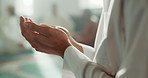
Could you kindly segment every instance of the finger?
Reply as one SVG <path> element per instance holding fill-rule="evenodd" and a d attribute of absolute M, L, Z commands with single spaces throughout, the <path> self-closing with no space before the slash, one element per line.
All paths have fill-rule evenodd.
<path fill-rule="evenodd" d="M 34 22 L 29 18 L 30 17 L 26 18 L 26 22 Z"/>
<path fill-rule="evenodd" d="M 38 25 L 34 23 L 30 22 L 25 22 L 27 23 L 29 27 L 28 26 L 29 30 L 35 31 L 47 37 L 48 35 L 46 34 L 50 34 L 48 32 L 50 28 L 50 27 L 44 25 L 44 26 L 42 25 Z"/>
<path fill-rule="evenodd" d="M 68 35 L 69 35 L 69 31 L 65 28 L 61 26 L 48 26 L 56 30 L 59 30 L 67 34 Z"/>
<path fill-rule="evenodd" d="M 29 18 L 27 18 L 27 22 L 31 22 Z"/>
<path fill-rule="evenodd" d="M 25 18 L 21 16 L 20 19 L 20 24 L 22 32 L 24 35 L 26 32 L 26 25 L 28 25 L 24 23 L 29 20 L 27 19 L 29 18 Z"/>
<path fill-rule="evenodd" d="M 30 19 L 29 17 L 30 22 L 34 22 Z"/>
<path fill-rule="evenodd" d="M 36 44 L 33 40 L 32 42 L 28 41 L 33 48 L 38 48 L 37 43 Z"/>
<path fill-rule="evenodd" d="M 45 27 L 51 27 L 45 24 L 41 24 L 41 25 L 38 26 Z"/>
<path fill-rule="evenodd" d="M 49 47 L 42 45 L 38 44 L 38 48 L 35 48 L 37 52 L 38 51 L 49 54 L 59 55 L 58 51 L 55 50 L 50 47 Z"/>
<path fill-rule="evenodd" d="M 44 41 L 48 39 L 45 39 L 45 37 L 40 35 L 39 33 L 34 31 L 28 30 L 28 34 L 27 39 L 30 41 L 42 41 L 42 43 L 44 39 Z"/>
<path fill-rule="evenodd" d="M 48 49 L 49 51 L 49 46 L 44 44 L 44 43 L 41 42 L 47 42 L 48 44 L 47 40 L 48 41 L 45 37 L 39 34 L 33 33 L 35 32 L 30 32 L 30 33 L 32 36 L 31 35 L 32 39 L 30 37 L 29 43 L 30 41 L 31 46 L 37 50 L 38 51 L 44 52 L 45 54 L 45 52 L 48 53 L 49 53 Z"/>
<path fill-rule="evenodd" d="M 67 34 L 69 34 L 69 31 L 65 28 L 61 26 L 58 26 L 57 28 L 62 30 Z"/>
<path fill-rule="evenodd" d="M 36 41 L 36 42 L 41 44 L 44 45 L 48 46 L 49 47 L 54 47 L 54 43 L 51 39 L 46 37 L 41 34 L 37 34 L 34 32 L 32 32 L 32 34 L 35 38 L 34 41 Z"/>
<path fill-rule="evenodd" d="M 59 54 L 55 51 L 51 49 L 48 48 L 50 47 L 43 46 L 39 46 L 43 48 L 35 48 L 36 50 L 37 51 L 45 53 L 50 54 L 58 55 Z"/>
<path fill-rule="evenodd" d="M 26 28 L 24 28 L 28 25 L 25 23 L 28 19 L 21 16 L 20 17 L 20 26 L 22 34 L 28 42 L 34 46 L 35 44 L 34 42 L 33 44 L 32 38 L 29 36 L 32 34 L 28 34 Z"/>
<path fill-rule="evenodd" d="M 25 18 L 25 21 L 24 28 L 25 26 L 26 32 L 29 28 L 29 24 L 27 23 L 26 22 L 31 22 L 29 18 Z"/>
<path fill-rule="evenodd" d="M 28 18 L 25 18 L 25 22 L 28 22 Z"/>
<path fill-rule="evenodd" d="M 28 26 L 28 24 L 24 23 L 23 28 L 22 36 L 23 35 L 25 37 L 29 37 L 30 36 Z"/>
<path fill-rule="evenodd" d="M 20 18 L 20 25 L 23 25 L 24 21 L 25 21 L 23 17 L 21 15 Z"/>
<path fill-rule="evenodd" d="M 49 47 L 40 43 L 39 42 L 35 40 L 34 42 L 35 44 L 34 48 L 38 51 L 47 52 L 49 49 Z"/>
<path fill-rule="evenodd" d="M 32 34 L 29 30 L 27 34 L 24 34 L 25 39 L 30 43 L 33 48 L 35 48 L 37 44 L 36 44 L 34 40 L 35 40 L 35 38 L 33 34 Z"/>
<path fill-rule="evenodd" d="M 31 37 L 25 34 L 23 34 L 24 38 L 30 43 L 33 41 L 32 38 L 29 38 Z"/>
<path fill-rule="evenodd" d="M 59 26 L 49 26 L 56 29 L 60 29 L 58 30 L 63 31 L 69 36 L 70 36 L 69 32 L 65 27 Z"/>
<path fill-rule="evenodd" d="M 20 17 L 20 26 L 22 35 L 24 36 L 26 29 L 25 31 L 24 21 L 25 23 L 25 18 L 21 16 Z"/>
<path fill-rule="evenodd" d="M 21 16 L 20 17 L 20 26 L 22 31 L 23 31 L 23 27 L 25 19 Z"/>
<path fill-rule="evenodd" d="M 49 47 L 53 49 L 58 46 L 53 45 L 56 43 L 52 40 L 49 39 L 51 38 L 48 38 L 40 34 L 34 33 L 36 32 L 30 32 L 31 36 L 30 37 L 32 42 L 33 40 L 36 44 L 40 44 L 40 45 L 48 47 L 47 50 Z M 35 48 L 38 46 L 33 46 Z M 32 37 L 32 38 L 31 39 L 31 37 Z"/>
<path fill-rule="evenodd" d="M 37 51 L 40 51 L 45 53 L 48 53 L 48 54 L 55 54 L 55 55 L 60 55 L 55 51 L 55 46 L 49 44 L 52 44 L 49 42 L 51 40 L 47 39 L 47 38 L 39 34 L 37 34 L 33 32 L 30 32 L 31 35 L 31 37 L 30 37 L 30 41 L 29 41 L 33 48 L 35 48 Z M 32 37 L 32 39 L 31 38 Z M 52 43 L 53 44 L 53 43 Z"/>

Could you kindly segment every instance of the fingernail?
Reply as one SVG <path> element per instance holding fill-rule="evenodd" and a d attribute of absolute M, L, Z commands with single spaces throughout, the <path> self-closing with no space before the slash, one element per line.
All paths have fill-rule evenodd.
<path fill-rule="evenodd" d="M 24 21 L 24 17 L 20 16 L 20 20 L 23 21 Z"/>
<path fill-rule="evenodd" d="M 22 20 L 22 16 L 20 16 L 20 20 Z"/>

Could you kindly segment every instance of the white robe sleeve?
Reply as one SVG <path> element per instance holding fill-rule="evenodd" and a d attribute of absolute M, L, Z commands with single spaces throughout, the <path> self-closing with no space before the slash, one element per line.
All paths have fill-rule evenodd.
<path fill-rule="evenodd" d="M 112 78 L 110 74 L 109 76 L 109 73 L 106 73 L 104 67 L 96 63 L 91 61 L 91 59 L 86 56 L 77 49 L 75 47 L 71 46 L 67 48 L 64 55 L 64 61 L 69 67 L 71 71 L 75 74 L 76 78 Z"/>
<path fill-rule="evenodd" d="M 94 49 L 93 47 L 89 46 L 88 46 L 84 44 L 79 43 L 79 45 L 81 45 L 83 49 L 84 54 L 92 60 L 93 60 L 94 54 L 95 54 Z M 72 72 L 69 68 L 67 64 L 66 64 L 64 60 L 63 71 L 62 78 L 75 78 L 74 74 Z"/>
<path fill-rule="evenodd" d="M 148 8 L 147 2 L 148 4 L 148 0 L 129 0 L 125 0 L 126 5 L 124 5 L 124 10 L 125 28 L 125 45 L 124 60 L 122 64 L 121 65 L 120 70 L 117 74 L 116 78 L 148 78 L 148 10 L 147 6 Z"/>
<path fill-rule="evenodd" d="M 82 46 L 84 54 L 92 60 L 93 60 L 95 53 L 95 49 L 93 47 L 83 44 L 79 44 Z"/>

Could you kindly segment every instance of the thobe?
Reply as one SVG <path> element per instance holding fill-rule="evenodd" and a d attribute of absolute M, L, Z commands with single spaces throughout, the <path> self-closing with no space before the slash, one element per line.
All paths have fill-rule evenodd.
<path fill-rule="evenodd" d="M 148 78 L 148 50 L 147 45 L 148 47 L 148 29 L 148 21 L 147 23 L 148 17 L 148 4 L 147 6 L 148 0 L 104 0 L 104 10 L 103 10 L 101 19 L 97 34 L 96 36 L 95 47 L 93 48 L 83 45 L 82 46 L 84 50 L 84 53 L 80 52 L 76 47 L 70 46 L 65 50 L 64 59 L 64 65 L 67 65 L 69 68 L 74 74 L 76 78 Z"/>

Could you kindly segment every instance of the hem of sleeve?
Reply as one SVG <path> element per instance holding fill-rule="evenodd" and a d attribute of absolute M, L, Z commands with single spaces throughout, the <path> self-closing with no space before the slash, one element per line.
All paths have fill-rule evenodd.
<path fill-rule="evenodd" d="M 75 74 L 76 78 L 82 78 L 84 69 L 87 63 L 91 61 L 91 60 L 87 57 L 81 52 L 76 48 L 74 46 L 70 46 L 65 50 L 64 57 L 64 65 L 65 63 L 74 74 Z"/>
<path fill-rule="evenodd" d="M 82 47 L 85 55 L 91 59 L 92 60 L 93 60 L 95 53 L 95 49 L 92 47 L 82 44 L 80 44 Z"/>

